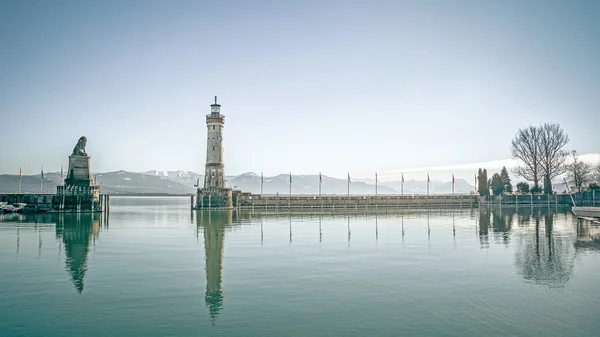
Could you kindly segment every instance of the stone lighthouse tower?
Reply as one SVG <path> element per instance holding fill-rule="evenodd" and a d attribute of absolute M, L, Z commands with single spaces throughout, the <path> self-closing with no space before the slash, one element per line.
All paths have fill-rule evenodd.
<path fill-rule="evenodd" d="M 207 132 L 207 149 L 205 173 L 204 184 L 204 188 L 225 188 L 225 180 L 223 156 L 223 139 L 222 134 L 224 126 L 224 116 L 220 114 L 220 109 L 221 105 L 217 103 L 217 98 L 215 95 L 215 103 L 211 105 L 211 113 L 206 116 Z"/>
<path fill-rule="evenodd" d="M 204 185 L 202 189 L 198 184 L 197 188 L 196 209 L 213 208 L 232 208 L 232 190 L 226 187 L 225 179 L 223 149 L 223 139 L 224 117 L 220 112 L 221 105 L 217 103 L 217 98 L 215 95 L 215 102 L 211 106 L 210 114 L 206 115 L 207 135 L 206 163 L 205 170 Z"/>

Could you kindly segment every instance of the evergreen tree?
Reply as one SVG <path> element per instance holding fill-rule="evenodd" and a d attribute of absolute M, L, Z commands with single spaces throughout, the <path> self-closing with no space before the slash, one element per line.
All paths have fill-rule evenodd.
<path fill-rule="evenodd" d="M 487 174 L 487 170 L 485 169 L 481 169 L 481 167 L 478 171 L 478 177 L 477 175 L 478 181 L 478 191 L 481 196 L 485 196 L 489 195 L 489 188 Z"/>
<path fill-rule="evenodd" d="M 496 173 L 495 173 L 490 180 L 490 186 L 494 195 L 501 195 L 504 191 L 504 182 L 500 174 Z"/>
<path fill-rule="evenodd" d="M 528 183 L 524 182 L 521 182 L 516 185 L 518 191 L 522 193 L 529 193 L 530 189 L 530 187 Z"/>
<path fill-rule="evenodd" d="M 513 188 L 510 177 L 505 167 L 503 167 L 501 171 L 500 176 L 502 180 L 504 188 L 504 192 L 511 193 L 513 192 Z"/>
<path fill-rule="evenodd" d="M 490 186 L 488 182 L 487 168 L 486 170 L 484 167 L 482 174 L 483 172 L 485 188 L 485 196 L 490 195 Z"/>
<path fill-rule="evenodd" d="M 477 178 L 477 191 L 481 196 L 482 194 L 482 169 L 480 168 L 478 169 Z"/>

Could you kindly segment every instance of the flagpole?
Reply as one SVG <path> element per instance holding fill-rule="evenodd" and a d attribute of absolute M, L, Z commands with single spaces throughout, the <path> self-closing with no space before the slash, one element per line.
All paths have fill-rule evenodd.
<path fill-rule="evenodd" d="M 22 168 L 20 168 L 19 183 L 19 194 L 21 193 L 21 189 L 22 173 Z"/>
<path fill-rule="evenodd" d="M 452 195 L 453 195 L 455 194 L 454 189 L 455 179 L 453 173 L 452 176 Z"/>
<path fill-rule="evenodd" d="M 377 188 L 378 186 L 377 173 L 375 173 L 375 194 L 377 197 L 378 193 L 378 188 Z"/>
<path fill-rule="evenodd" d="M 401 186 L 401 194 L 403 197 L 404 193 L 403 191 L 404 179 L 403 175 L 402 173 Z"/>
<path fill-rule="evenodd" d="M 319 176 L 319 196 L 321 196 L 322 189 L 321 184 L 322 186 L 322 174 L 320 171 Z"/>
<path fill-rule="evenodd" d="M 429 196 L 429 185 L 430 181 L 429 174 L 427 176 L 427 196 Z"/>
<path fill-rule="evenodd" d="M 260 191 L 261 191 L 260 193 L 262 196 L 263 192 L 263 183 L 264 179 L 263 176 L 263 172 L 261 172 L 261 187 Z"/>
<path fill-rule="evenodd" d="M 288 208 L 290 208 L 291 204 L 291 194 L 292 180 L 292 176 L 290 171 L 290 178 L 289 193 L 288 204 Z"/>
<path fill-rule="evenodd" d="M 43 166 L 41 169 L 41 173 L 40 188 L 40 194 L 44 193 L 43 192 Z"/>
<path fill-rule="evenodd" d="M 347 187 L 347 195 L 350 196 L 350 177 L 348 172 Z"/>

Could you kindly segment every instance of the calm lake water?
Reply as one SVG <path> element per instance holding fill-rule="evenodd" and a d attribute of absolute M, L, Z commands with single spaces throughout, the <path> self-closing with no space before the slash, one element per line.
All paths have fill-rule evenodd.
<path fill-rule="evenodd" d="M 189 212 L 189 198 L 112 198 L 108 223 L 99 215 L 0 215 L 0 336 L 401 336 L 599 336 L 600 327 L 600 229 L 589 222 L 577 220 L 567 212 L 553 209 L 485 210 L 414 210 L 342 214 L 266 214 L 258 212 Z"/>

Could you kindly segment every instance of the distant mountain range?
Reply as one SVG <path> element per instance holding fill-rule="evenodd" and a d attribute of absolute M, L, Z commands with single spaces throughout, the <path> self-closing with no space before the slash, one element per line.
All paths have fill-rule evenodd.
<path fill-rule="evenodd" d="M 117 195 L 130 194 L 174 194 L 178 195 L 195 193 L 195 185 L 198 181 L 202 186 L 204 176 L 191 171 L 150 171 L 139 173 L 122 171 L 95 173 L 97 183 L 101 186 L 102 193 Z M 236 189 L 257 194 L 261 192 L 261 177 L 254 173 L 250 172 L 235 176 L 226 176 L 226 186 Z M 319 191 L 319 175 L 292 175 L 291 193 L 295 194 L 316 195 Z M 289 174 L 282 174 L 263 178 L 263 193 L 268 194 L 288 194 L 290 190 Z M 344 195 L 348 193 L 347 180 L 322 176 L 322 194 L 337 195 Z M 350 181 L 350 194 L 359 195 L 375 194 L 375 182 L 368 179 Z M 13 193 L 18 191 L 19 185 L 19 175 L 5 175 L 0 175 L 0 193 Z M 31 176 L 23 176 L 21 183 L 21 192 L 32 193 L 40 193 L 40 174 Z M 404 184 L 404 195 L 421 194 L 427 194 L 427 181 L 406 180 Z M 382 195 L 387 194 L 400 194 L 402 187 L 401 181 L 386 181 L 377 183 L 377 193 Z M 59 173 L 51 172 L 44 175 L 43 189 L 44 193 L 54 193 L 61 180 Z M 430 181 L 430 194 L 448 194 L 452 192 L 452 182 Z M 455 184 L 455 193 L 460 194 L 469 193 L 474 190 L 473 186 L 463 179 L 456 179 Z"/>

